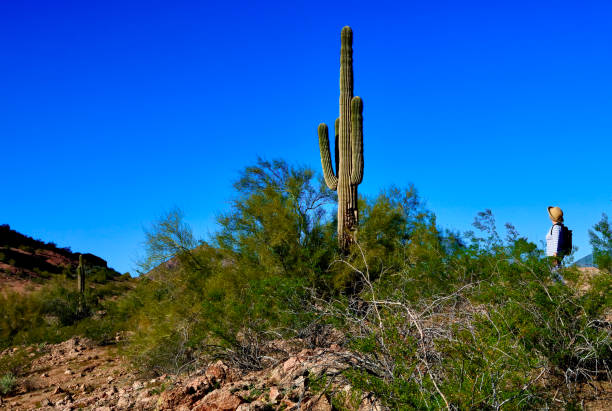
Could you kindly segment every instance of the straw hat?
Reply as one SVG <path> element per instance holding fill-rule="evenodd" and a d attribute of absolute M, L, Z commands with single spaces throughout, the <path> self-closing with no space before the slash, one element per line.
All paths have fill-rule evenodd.
<path fill-rule="evenodd" d="M 550 217 L 553 222 L 563 222 L 563 211 L 558 207 L 549 206 L 548 208 L 548 212 Z"/>

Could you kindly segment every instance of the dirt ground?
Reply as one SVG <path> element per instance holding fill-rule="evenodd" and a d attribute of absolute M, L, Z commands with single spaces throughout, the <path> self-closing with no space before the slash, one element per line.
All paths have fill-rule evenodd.
<path fill-rule="evenodd" d="M 154 407 L 156 393 L 155 388 L 162 384 L 162 379 L 142 380 L 130 372 L 114 346 L 96 346 L 85 340 L 74 338 L 62 343 L 41 348 L 30 347 L 26 349 L 34 359 L 29 370 L 19 378 L 18 386 L 15 393 L 3 399 L 0 408 L 10 410 L 53 409 L 118 409 L 135 408 L 135 397 L 140 396 L 140 409 L 150 409 Z M 124 400 L 125 407 L 117 406 L 123 396 L 130 402 Z M 9 355 L 6 351 L 3 355 Z"/>

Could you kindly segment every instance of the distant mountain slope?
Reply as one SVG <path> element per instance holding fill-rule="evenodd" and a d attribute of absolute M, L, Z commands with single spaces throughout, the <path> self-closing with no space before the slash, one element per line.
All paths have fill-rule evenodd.
<path fill-rule="evenodd" d="M 581 258 L 574 263 L 575 266 L 580 267 L 597 267 L 595 266 L 594 261 L 593 254 L 590 254 L 586 256 Z"/>
<path fill-rule="evenodd" d="M 20 290 L 31 283 L 38 284 L 54 276 L 64 274 L 72 276 L 78 264 L 79 253 L 72 252 L 70 248 L 61 248 L 52 242 L 45 242 L 28 236 L 11 229 L 8 224 L 2 224 L 0 228 L 0 290 L 13 289 Z M 107 278 L 121 275 L 109 267 L 105 260 L 95 255 L 88 253 L 83 253 L 85 264 L 97 273 L 104 272 L 102 277 Z"/>

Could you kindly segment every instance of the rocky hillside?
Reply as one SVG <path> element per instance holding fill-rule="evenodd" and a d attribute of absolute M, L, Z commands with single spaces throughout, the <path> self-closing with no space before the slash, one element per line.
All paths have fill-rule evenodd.
<path fill-rule="evenodd" d="M 74 338 L 63 343 L 41 347 L 24 347 L 5 350 L 0 355 L 0 361 L 19 354 L 26 359 L 28 369 L 13 393 L 2 400 L 1 406 L 14 410 L 41 409 L 80 409 L 113 410 L 133 409 L 188 410 L 242 410 L 287 409 L 332 410 L 330 393 L 330 389 L 346 394 L 341 397 L 364 410 L 378 409 L 376 401 L 366 396 L 356 397 L 350 396 L 351 388 L 340 376 L 340 371 L 346 368 L 351 354 L 336 344 L 314 350 L 300 348 L 302 341 L 277 341 L 277 358 L 271 358 L 266 369 L 247 373 L 241 372 L 220 361 L 208 365 L 188 376 L 163 375 L 155 378 L 148 378 L 132 374 L 114 347 L 100 347 L 85 339 Z"/>
<path fill-rule="evenodd" d="M 45 242 L 28 236 L 11 229 L 8 224 L 2 224 L 0 228 L 0 290 L 5 291 L 9 290 L 22 292 L 28 289 L 36 288 L 46 280 L 58 275 L 73 273 L 78 263 L 79 253 L 72 252 L 70 248 L 61 248 L 52 242 Z M 85 262 L 89 267 L 104 271 L 111 276 L 120 276 L 118 272 L 110 268 L 105 260 L 95 255 L 88 253 L 83 253 Z"/>
<path fill-rule="evenodd" d="M 244 411 L 267 410 L 297 410 L 330 411 L 334 409 L 369 410 L 389 410 L 369 394 L 354 390 L 343 377 L 341 372 L 351 364 L 352 352 L 333 342 L 327 348 L 303 349 L 303 341 L 277 341 L 277 356 L 271 358 L 267 367 L 260 371 L 243 372 L 221 361 L 208 364 L 190 375 L 162 375 L 155 378 L 134 374 L 115 346 L 98 346 L 86 339 L 74 338 L 59 344 L 43 346 L 17 347 L 0 352 L 0 364 L 9 358 L 20 356 L 25 363 L 23 374 L 12 394 L 0 399 L 0 408 L 10 410 L 132 410 L 239 410 Z M 593 386 L 585 383 L 577 387 L 582 406 L 588 410 L 607 410 L 612 402 L 611 382 L 595 381 Z"/>

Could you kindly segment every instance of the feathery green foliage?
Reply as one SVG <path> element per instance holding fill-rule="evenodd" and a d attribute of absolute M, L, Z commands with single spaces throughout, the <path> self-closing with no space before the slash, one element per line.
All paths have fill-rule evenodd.
<path fill-rule="evenodd" d="M 421 243 L 413 238 L 402 245 L 404 263 L 390 269 L 365 265 L 357 271 L 365 284 L 358 296 L 362 309 L 357 313 L 353 310 L 355 298 L 349 298 L 343 308 L 327 311 L 335 319 L 343 319 L 350 346 L 358 352 L 358 366 L 346 373 L 354 386 L 363 391 L 372 392 L 392 409 L 431 409 L 436 408 L 483 409 L 547 407 L 551 405 L 550 390 L 591 379 L 609 378 L 612 365 L 612 334 L 606 324 L 598 320 L 604 311 L 612 308 L 610 299 L 596 299 L 603 288 L 594 288 L 581 296 L 568 286 L 553 281 L 548 263 L 536 246 L 519 237 L 510 225 L 508 240 L 501 240 L 490 210 L 479 214 L 474 226 L 485 235 L 471 234 L 469 246 L 454 248 L 453 252 L 444 252 L 436 235 Z M 417 262 L 411 259 L 411 248 L 425 246 L 431 252 Z M 560 390 L 558 397 L 570 404 L 573 400 L 571 390 Z M 578 274 L 568 269 L 564 274 L 569 281 L 574 281 Z"/>
<path fill-rule="evenodd" d="M 306 278 L 315 283 L 320 282 L 335 252 L 330 249 L 333 233 L 326 208 L 334 199 L 333 193 L 325 188 L 320 182 L 315 180 L 313 171 L 309 169 L 292 167 L 283 161 L 267 161 L 259 160 L 256 165 L 246 168 L 235 184 L 236 196 L 232 201 L 230 210 L 219 217 L 220 230 L 216 236 L 215 243 L 240 270 L 242 275 L 248 278 L 253 278 L 271 275 Z"/>
<path fill-rule="evenodd" d="M 9 394 L 15 388 L 17 381 L 16 377 L 13 374 L 9 373 L 0 376 L 0 394 L 5 395 Z"/>
<path fill-rule="evenodd" d="M 601 269 L 603 269 L 612 272 L 612 229 L 608 220 L 608 216 L 604 213 L 601 220 L 593 227 L 593 230 L 589 230 L 590 241 L 593 248 L 593 256 L 595 264 Z"/>
<path fill-rule="evenodd" d="M 314 174 L 310 169 L 291 167 L 282 161 L 270 162 L 259 160 L 256 165 L 246 168 L 235 184 L 236 196 L 227 212 L 219 216 L 220 229 L 211 244 L 195 240 L 179 211 L 175 210 L 161 219 L 146 232 L 148 255 L 146 262 L 172 259 L 170 263 L 160 265 L 142 278 L 133 294 L 124 300 L 124 304 L 132 305 L 137 313 L 134 318 L 136 332 L 128 352 L 139 367 L 157 373 L 182 370 L 196 365 L 198 360 L 214 355 L 223 356 L 226 348 L 244 351 L 241 367 L 256 368 L 260 366 L 249 336 L 258 335 L 260 344 L 276 335 L 294 335 L 304 322 L 301 314 L 289 316 L 288 312 L 298 312 L 307 286 L 322 288 L 327 282 L 326 271 L 334 255 L 335 242 L 332 225 L 328 220 L 325 208 L 333 199 L 333 194 L 317 181 L 315 185 Z"/>

